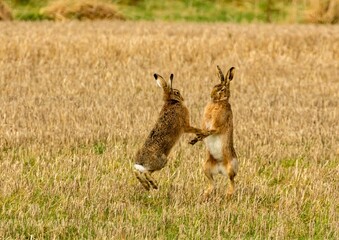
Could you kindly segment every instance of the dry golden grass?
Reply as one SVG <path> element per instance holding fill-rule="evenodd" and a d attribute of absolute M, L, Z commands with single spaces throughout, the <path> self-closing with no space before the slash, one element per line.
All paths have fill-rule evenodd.
<path fill-rule="evenodd" d="M 338 239 L 339 159 L 339 32 L 337 26 L 196 24 L 144 23 L 121 22 L 15 23 L 6 22 L 0 25 L 0 238 L 17 239 L 31 238 L 116 239 L 241 239 L 247 238 L 266 239 Z M 202 202 L 200 195 L 207 184 L 201 170 L 201 163 L 204 158 L 204 147 L 201 143 L 192 147 L 186 143 L 191 136 L 185 135 L 171 152 L 168 166 L 154 175 L 159 182 L 160 190 L 146 193 L 134 177 L 131 170 L 134 156 L 152 127 L 162 105 L 161 90 L 155 85 L 152 75 L 155 71 L 167 77 L 172 71 L 175 75 L 174 86 L 182 91 L 192 115 L 192 125 L 198 126 L 204 106 L 209 100 L 210 88 L 218 81 L 214 70 L 217 63 L 224 68 L 235 66 L 237 70 L 231 89 L 235 131 L 235 147 L 239 156 L 240 170 L 236 179 L 237 189 L 233 199 L 225 199 L 227 181 L 219 176 L 217 190 L 211 201 Z"/>

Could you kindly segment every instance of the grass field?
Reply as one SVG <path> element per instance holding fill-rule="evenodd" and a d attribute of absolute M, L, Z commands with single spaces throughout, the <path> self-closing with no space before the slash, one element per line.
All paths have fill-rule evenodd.
<path fill-rule="evenodd" d="M 0 23 L 0 239 L 280 239 L 338 239 L 339 157 L 339 34 L 337 26 L 197 24 L 190 23 L 80 22 L 56 23 L 46 22 L 32 23 L 26 22 Z M 224 69 L 235 66 L 237 70 L 231 88 L 231 102 L 233 109 L 235 133 L 235 147 L 239 157 L 240 167 L 236 182 L 237 189 L 233 199 L 226 199 L 227 180 L 219 176 L 216 194 L 208 201 L 202 201 L 201 193 L 208 184 L 200 168 L 205 155 L 204 146 L 200 143 L 192 147 L 186 143 L 193 135 L 184 135 L 169 156 L 170 160 L 166 168 L 154 174 L 160 185 L 159 191 L 145 192 L 131 171 L 134 157 L 155 122 L 162 103 L 161 89 L 157 87 L 152 76 L 155 71 L 164 76 L 174 73 L 174 86 L 181 90 L 191 114 L 192 125 L 199 126 L 204 106 L 209 100 L 210 89 L 217 81 L 215 68 L 218 63 Z"/>

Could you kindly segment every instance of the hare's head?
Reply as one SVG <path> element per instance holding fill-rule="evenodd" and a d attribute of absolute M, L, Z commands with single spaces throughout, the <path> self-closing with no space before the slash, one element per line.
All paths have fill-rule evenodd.
<path fill-rule="evenodd" d="M 180 101 L 184 101 L 184 100 L 179 91 L 179 90 L 172 88 L 173 74 L 170 75 L 170 78 L 168 84 L 161 75 L 155 73 L 154 76 L 155 79 L 157 83 L 163 90 L 163 97 L 164 101 L 168 101 L 172 100 L 182 102 Z"/>
<path fill-rule="evenodd" d="M 235 69 L 234 67 L 231 67 L 226 74 L 225 76 L 218 65 L 217 67 L 218 73 L 218 74 L 220 81 L 220 83 L 214 86 L 211 93 L 211 98 L 212 100 L 218 102 L 216 101 L 228 100 L 230 96 L 230 82 L 233 78 Z"/>

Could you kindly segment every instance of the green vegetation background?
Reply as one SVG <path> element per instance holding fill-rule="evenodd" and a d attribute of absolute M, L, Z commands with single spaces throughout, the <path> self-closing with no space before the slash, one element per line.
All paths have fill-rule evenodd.
<path fill-rule="evenodd" d="M 111 2 L 117 5 L 119 10 L 128 20 L 149 20 L 178 21 L 193 21 L 216 22 L 301 22 L 303 18 L 303 14 L 306 7 L 304 1 L 282 0 L 102 0 L 107 2 Z M 16 20 L 41 20 L 45 18 L 40 12 L 40 9 L 48 5 L 52 0 L 5 0 L 12 9 Z"/>

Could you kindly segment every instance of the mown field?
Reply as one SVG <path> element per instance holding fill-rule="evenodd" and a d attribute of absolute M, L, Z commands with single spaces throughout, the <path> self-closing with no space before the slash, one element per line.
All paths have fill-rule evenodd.
<path fill-rule="evenodd" d="M 339 159 L 339 31 L 336 26 L 290 25 L 253 25 L 174 23 L 140 23 L 128 22 L 0 23 L 0 239 L 272 239 L 338 239 Z M 153 78 L 154 71 L 165 76 L 174 73 L 174 87 L 180 89 L 191 112 L 192 125 L 199 126 L 204 106 L 209 100 L 210 89 L 217 81 L 215 66 L 219 64 L 224 70 L 234 65 L 237 70 L 231 86 L 231 101 L 234 116 L 235 144 L 240 163 L 235 195 L 231 200 L 226 198 L 227 180 L 220 176 L 217 180 L 217 190 L 209 201 L 202 201 L 201 193 L 208 184 L 200 168 L 205 156 L 203 143 L 191 146 L 186 143 L 193 135 L 184 135 L 170 154 L 168 166 L 154 175 L 160 186 L 159 191 L 145 192 L 134 176 L 132 170 L 134 156 L 155 122 L 162 103 L 161 89 L 157 87 Z"/>

